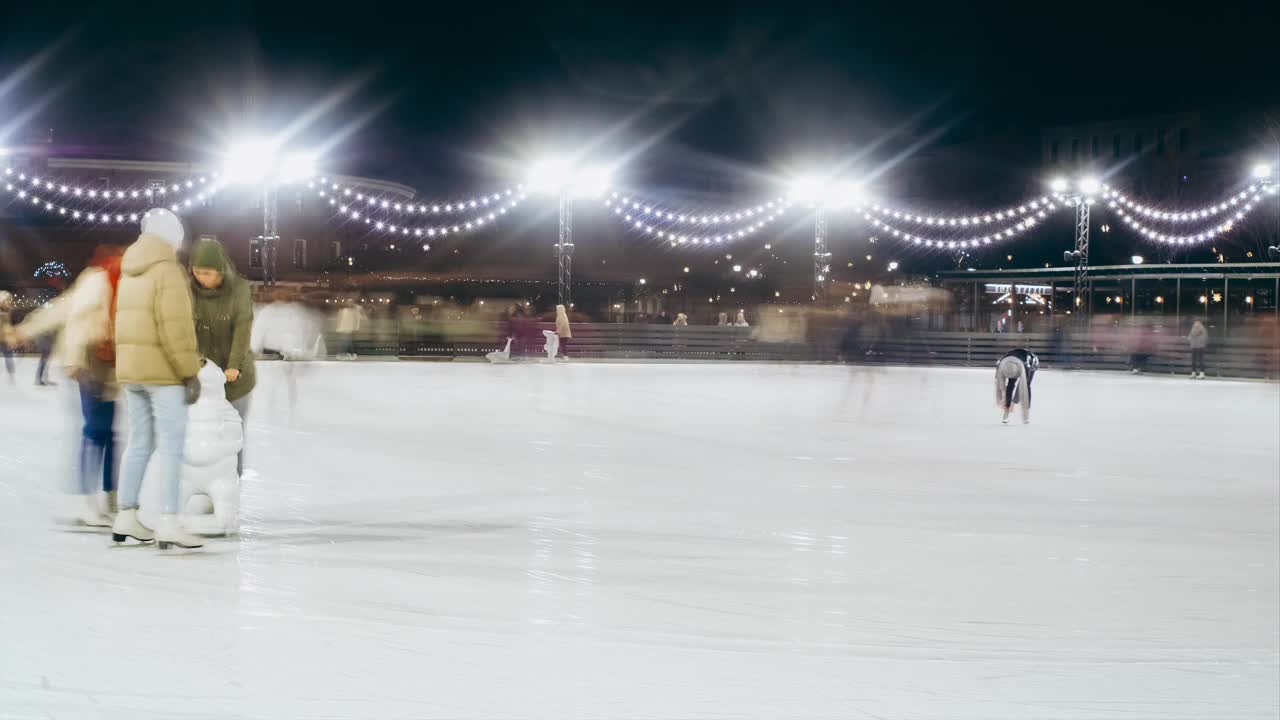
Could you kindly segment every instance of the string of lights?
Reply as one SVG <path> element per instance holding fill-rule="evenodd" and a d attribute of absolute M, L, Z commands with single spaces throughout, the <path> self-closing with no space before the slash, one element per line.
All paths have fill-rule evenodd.
<path fill-rule="evenodd" d="M 30 175 L 7 166 L 4 172 L 5 180 L 33 191 L 40 190 L 55 194 L 60 197 L 102 201 L 143 201 L 150 202 L 180 193 L 185 189 L 194 189 L 207 186 L 211 183 L 211 176 L 204 175 L 170 183 L 116 189 L 92 187 L 63 182 L 55 178 Z M 216 174 L 212 180 L 216 185 Z"/>
<path fill-rule="evenodd" d="M 1103 185 L 1104 191 L 1102 196 L 1111 207 L 1119 206 L 1138 214 L 1150 221 L 1162 221 L 1175 224 L 1191 222 L 1216 216 L 1234 209 L 1258 192 L 1262 186 L 1256 183 L 1218 203 L 1187 211 L 1169 211 L 1137 202 L 1109 185 Z"/>
<path fill-rule="evenodd" d="M 4 189 L 13 196 L 15 202 L 40 209 L 49 214 L 75 221 L 100 224 L 122 224 L 126 222 L 139 222 L 142 212 L 134 208 L 125 213 L 119 209 L 107 209 L 97 208 L 89 210 L 71 207 L 47 199 L 36 189 L 28 189 L 12 182 L 5 182 Z M 218 185 L 213 184 L 195 194 L 171 203 L 168 208 L 176 213 L 188 211 L 209 199 L 220 189 Z"/>
<path fill-rule="evenodd" d="M 439 225 L 419 226 L 393 223 L 370 216 L 366 210 L 337 202 L 337 198 L 328 197 L 329 203 L 336 208 L 338 217 L 348 222 L 362 223 L 372 230 L 392 235 L 409 236 L 417 238 L 436 238 L 466 233 L 489 225 L 517 208 L 526 196 L 521 192 L 481 213 L 465 219 L 459 218 L 453 222 Z"/>
<path fill-rule="evenodd" d="M 894 238 L 924 247 L 953 249 L 976 248 L 1009 239 L 1038 225 L 1061 206 L 1049 198 L 1044 201 L 1037 201 L 1034 207 L 1028 205 L 1026 211 L 1014 214 L 1018 221 L 1000 227 L 993 232 L 961 238 L 951 238 L 934 235 L 923 235 L 903 229 L 887 222 L 873 214 L 877 210 L 873 207 L 863 211 L 862 217 L 876 229 L 887 233 Z M 1003 213 L 1003 220 L 1012 220 L 1007 213 Z M 946 228 L 954 227 L 948 222 Z"/>
<path fill-rule="evenodd" d="M 623 214 L 632 214 L 653 224 L 665 222 L 676 225 L 696 225 L 707 226 L 727 224 L 749 220 L 760 216 L 771 215 L 790 207 L 791 203 L 784 198 L 780 198 L 744 208 L 715 211 L 692 212 L 675 210 L 614 191 L 605 201 L 606 207 L 623 210 Z"/>
<path fill-rule="evenodd" d="M 668 242 L 673 246 L 686 245 L 702 245 L 719 244 L 744 238 L 758 232 L 782 216 L 788 205 L 774 205 L 767 215 L 753 214 L 755 221 L 748 224 L 725 229 L 719 228 L 695 231 L 691 235 L 681 227 L 678 222 L 653 223 L 653 219 L 657 216 L 656 210 L 646 214 L 635 215 L 643 211 L 634 209 L 629 210 L 620 203 L 605 201 L 606 206 L 611 208 L 615 217 L 627 227 Z"/>
<path fill-rule="evenodd" d="M 1057 195 L 1051 196 L 1045 195 L 1021 204 L 996 211 L 961 215 L 923 214 L 917 212 L 885 206 L 875 203 L 864 204 L 864 207 L 886 219 L 901 221 L 921 225 L 939 227 L 978 227 L 1000 223 L 1008 219 L 1025 217 L 1036 214 L 1040 209 L 1053 205 L 1054 201 L 1061 202 L 1061 197 Z"/>
<path fill-rule="evenodd" d="M 349 205 L 364 206 L 366 213 L 380 211 L 421 215 L 459 214 L 475 210 L 484 210 L 491 206 L 496 206 L 514 195 L 523 193 L 524 187 L 520 185 L 497 192 L 477 196 L 456 201 L 406 202 L 366 193 L 353 186 L 345 186 L 322 177 L 319 182 L 308 182 L 308 187 L 317 190 L 319 196 L 337 199 Z"/>
<path fill-rule="evenodd" d="M 1222 222 L 1196 233 L 1180 234 L 1167 234 L 1150 227 L 1131 214 L 1117 197 L 1108 200 L 1108 206 L 1112 208 L 1124 223 L 1146 238 L 1165 244 L 1187 245 L 1200 243 L 1217 237 L 1230 231 L 1250 213 L 1259 203 L 1264 193 L 1275 192 L 1273 185 L 1269 188 L 1256 185 L 1250 187 L 1251 194 L 1233 203 L 1229 209 L 1235 211 Z M 1215 215 L 1223 211 L 1219 210 Z"/>

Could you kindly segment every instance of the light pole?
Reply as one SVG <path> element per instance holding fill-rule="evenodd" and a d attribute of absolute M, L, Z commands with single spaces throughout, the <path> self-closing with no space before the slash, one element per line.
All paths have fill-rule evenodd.
<path fill-rule="evenodd" d="M 608 167 L 599 165 L 587 165 L 563 158 L 546 158 L 531 165 L 525 181 L 530 191 L 545 195 L 555 195 L 558 200 L 559 228 L 555 252 L 557 263 L 558 304 L 564 305 L 568 309 L 572 304 L 572 260 L 574 249 L 572 227 L 574 198 L 582 196 L 598 196 L 608 189 L 612 173 Z"/>
<path fill-rule="evenodd" d="M 862 201 L 862 187 L 855 182 L 837 180 L 827 176 L 808 174 L 793 180 L 789 189 L 790 199 L 794 202 L 806 204 L 814 208 L 814 243 L 812 276 L 813 288 L 811 297 L 816 304 L 829 302 L 831 281 L 831 254 L 828 244 L 828 210 L 842 208 Z"/>
<path fill-rule="evenodd" d="M 1073 251 L 1064 252 L 1064 261 L 1074 264 L 1073 301 L 1077 318 L 1087 313 L 1092 308 L 1087 308 L 1081 298 L 1088 286 L 1090 210 L 1094 195 L 1102 188 L 1100 182 L 1092 176 L 1086 176 L 1069 183 L 1065 178 L 1056 178 L 1049 183 L 1054 192 L 1064 196 L 1067 201 L 1075 206 L 1075 242 Z"/>
<path fill-rule="evenodd" d="M 262 233 L 256 237 L 261 251 L 264 285 L 271 286 L 277 282 L 277 260 L 279 239 L 277 189 L 282 185 L 295 183 L 314 176 L 316 163 L 314 154 L 303 152 L 282 153 L 280 144 L 275 140 L 251 139 L 235 143 L 226 155 L 224 175 L 228 183 L 259 187 L 262 194 L 263 220 Z"/>

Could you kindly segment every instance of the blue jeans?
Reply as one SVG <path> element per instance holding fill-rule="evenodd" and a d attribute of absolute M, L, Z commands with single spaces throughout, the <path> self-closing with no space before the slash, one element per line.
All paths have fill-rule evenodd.
<path fill-rule="evenodd" d="M 87 495 L 96 492 L 95 476 L 100 473 L 102 491 L 109 492 L 115 489 L 114 483 L 116 467 L 114 432 L 115 403 L 102 397 L 102 388 L 83 381 L 80 386 L 80 396 L 83 421 L 79 475 L 79 486 L 76 492 Z"/>
<path fill-rule="evenodd" d="M 162 484 L 162 513 L 168 514 L 177 513 L 180 494 L 180 476 L 187 422 L 187 410 L 184 387 L 180 385 L 144 385 L 130 384 L 123 387 L 125 396 L 129 430 L 127 445 L 122 461 L 118 500 L 120 509 L 136 509 L 139 505 L 139 498 L 143 479 L 150 461 L 154 460 L 153 480 Z"/>

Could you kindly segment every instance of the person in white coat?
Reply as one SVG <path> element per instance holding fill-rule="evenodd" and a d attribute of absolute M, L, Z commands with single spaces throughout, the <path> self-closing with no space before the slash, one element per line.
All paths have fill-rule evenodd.
<path fill-rule="evenodd" d="M 71 485 L 59 519 L 71 524 L 92 527 L 110 527 L 116 510 L 115 480 L 117 459 L 114 425 L 118 388 L 116 384 L 112 336 L 115 292 L 121 273 L 122 246 L 104 245 L 97 247 L 89 263 L 66 292 L 32 313 L 19 325 L 9 330 L 6 344 L 24 345 L 56 332 L 50 357 L 72 379 L 78 383 L 83 421 L 75 481 Z M 99 486 L 106 498 L 100 503 L 97 494 Z"/>

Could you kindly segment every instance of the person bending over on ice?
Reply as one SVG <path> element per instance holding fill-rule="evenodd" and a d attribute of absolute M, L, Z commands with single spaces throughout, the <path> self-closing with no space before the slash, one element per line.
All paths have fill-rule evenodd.
<path fill-rule="evenodd" d="M 1013 403 L 1018 402 L 1021 407 L 1023 422 L 1028 423 L 1031 404 L 1031 383 L 1039 364 L 1038 357 L 1028 350 L 1019 348 L 1009 351 L 997 364 L 995 379 L 996 402 L 1003 411 L 1003 422 L 1007 423 Z"/>

